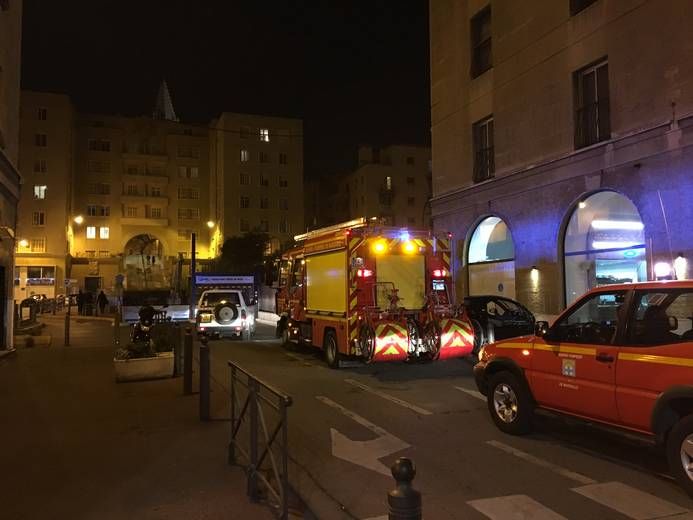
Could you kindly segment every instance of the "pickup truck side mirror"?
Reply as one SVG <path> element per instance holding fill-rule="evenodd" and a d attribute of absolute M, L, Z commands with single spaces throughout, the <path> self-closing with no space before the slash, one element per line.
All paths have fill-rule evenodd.
<path fill-rule="evenodd" d="M 537 321 L 535 324 L 535 335 L 538 337 L 546 337 L 549 331 L 549 325 L 547 321 Z"/>

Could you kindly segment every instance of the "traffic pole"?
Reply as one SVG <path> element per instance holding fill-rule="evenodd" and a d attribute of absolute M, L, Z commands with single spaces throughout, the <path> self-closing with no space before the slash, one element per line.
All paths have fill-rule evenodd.
<path fill-rule="evenodd" d="M 388 493 L 389 514 L 388 520 L 422 520 L 422 514 L 421 493 L 412 488 L 412 481 L 416 474 L 416 470 L 413 461 L 405 457 L 401 457 L 391 466 L 391 471 L 397 485 L 396 488 Z"/>
<path fill-rule="evenodd" d="M 183 355 L 184 353 L 183 368 L 183 386 L 184 394 L 188 395 L 192 394 L 192 375 L 193 359 L 192 336 L 190 327 L 187 327 L 185 333 Z"/>
<path fill-rule="evenodd" d="M 200 369 L 200 387 L 199 404 L 200 420 L 205 421 L 210 420 L 210 351 L 207 337 L 202 336 L 199 355 Z"/>

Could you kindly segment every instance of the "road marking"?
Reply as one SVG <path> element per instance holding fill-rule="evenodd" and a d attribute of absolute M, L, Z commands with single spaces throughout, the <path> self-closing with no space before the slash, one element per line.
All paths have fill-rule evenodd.
<path fill-rule="evenodd" d="M 467 504 L 492 520 L 567 520 L 567 518 L 544 506 L 527 495 L 513 495 L 508 496 L 468 501 Z"/>
<path fill-rule="evenodd" d="M 619 482 L 610 482 L 606 483 L 597 483 L 572 489 L 574 491 L 592 500 L 617 511 L 635 520 L 647 520 L 667 518 L 688 512 L 688 510 L 677 505 Z M 677 520 L 682 517 L 676 516 Z"/>
<path fill-rule="evenodd" d="M 454 388 L 471 396 L 475 398 L 484 401 L 485 403 L 487 399 L 484 395 L 477 391 L 468 389 L 458 386 L 454 386 Z"/>
<path fill-rule="evenodd" d="M 421 415 L 432 415 L 433 412 L 420 407 L 378 390 L 352 379 L 345 379 L 346 382 L 363 390 L 369 392 L 389 401 L 411 410 Z"/>
<path fill-rule="evenodd" d="M 498 441 L 492 440 L 485 442 L 487 444 L 513 455 L 521 459 L 541 467 L 548 469 L 553 472 L 571 480 L 573 480 L 581 484 L 596 484 L 596 481 L 584 475 L 572 471 L 530 454 Z"/>
<path fill-rule="evenodd" d="M 330 428 L 332 445 L 332 455 L 347 461 L 387 476 L 391 477 L 390 468 L 381 463 L 378 459 L 410 447 L 407 443 L 364 418 L 324 396 L 315 396 L 319 401 L 339 411 L 376 435 L 375 439 L 364 441 L 353 441 L 334 428 Z"/>
<path fill-rule="evenodd" d="M 285 352 L 286 356 L 287 356 L 297 361 L 301 362 L 304 366 L 310 367 L 313 365 L 310 363 L 304 358 L 296 354 L 289 352 Z"/>

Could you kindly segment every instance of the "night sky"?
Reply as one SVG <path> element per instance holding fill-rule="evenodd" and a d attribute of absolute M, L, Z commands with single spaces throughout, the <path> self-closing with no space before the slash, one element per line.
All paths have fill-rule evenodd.
<path fill-rule="evenodd" d="M 427 0 L 344 0 L 286 1 L 80 0 L 24 0 L 23 88 L 69 93 L 78 110 L 129 115 L 150 115 L 160 80 L 166 78 L 178 116 L 184 121 L 205 123 L 224 110 L 230 111 L 300 117 L 304 119 L 306 173 L 311 176 L 343 170 L 351 165 L 357 144 L 430 144 Z"/>

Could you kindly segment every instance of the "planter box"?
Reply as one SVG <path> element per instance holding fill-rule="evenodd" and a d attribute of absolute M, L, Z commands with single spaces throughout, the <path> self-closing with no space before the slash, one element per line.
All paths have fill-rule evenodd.
<path fill-rule="evenodd" d="M 173 352 L 162 352 L 155 357 L 143 358 L 136 358 L 124 360 L 120 360 L 114 359 L 115 376 L 117 382 L 154 379 L 172 377 L 174 368 L 174 356 Z"/>

